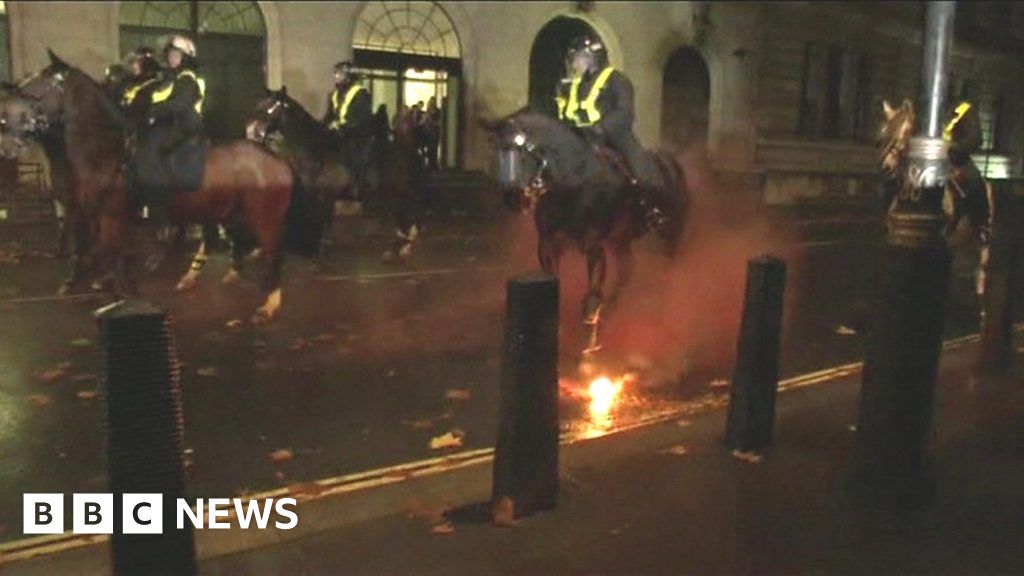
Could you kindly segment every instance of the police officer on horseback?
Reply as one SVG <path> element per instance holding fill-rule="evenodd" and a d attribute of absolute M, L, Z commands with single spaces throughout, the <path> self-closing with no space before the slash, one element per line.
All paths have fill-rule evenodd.
<path fill-rule="evenodd" d="M 140 47 L 129 55 L 127 59 L 130 75 L 125 90 L 118 101 L 132 120 L 141 120 L 139 114 L 143 114 L 148 109 L 152 92 L 159 87 L 161 68 L 152 49 L 145 47 Z"/>
<path fill-rule="evenodd" d="M 601 41 L 588 35 L 577 38 L 570 45 L 566 60 L 570 77 L 562 80 L 556 90 L 556 101 L 559 119 L 580 130 L 584 137 L 593 144 L 608 146 L 621 154 L 630 179 L 638 193 L 650 225 L 657 227 L 664 223 L 665 217 L 658 205 L 670 205 L 661 201 L 666 193 L 664 180 L 650 155 L 641 145 L 632 131 L 635 115 L 633 86 L 629 78 L 609 64 L 607 52 Z"/>
<path fill-rule="evenodd" d="M 173 35 L 164 48 L 164 56 L 168 66 L 167 77 L 162 85 L 152 92 L 149 125 L 154 126 L 165 124 L 171 128 L 167 132 L 167 140 L 162 145 L 162 151 L 168 152 L 189 141 L 197 141 L 204 138 L 204 130 L 202 114 L 206 88 L 205 81 L 198 73 L 197 54 L 194 42 L 182 35 Z"/>
<path fill-rule="evenodd" d="M 969 99 L 967 84 L 962 84 L 958 93 L 954 92 L 952 80 L 947 98 L 947 122 L 943 130 L 943 138 L 949 145 L 948 156 L 954 188 L 968 204 L 972 213 L 977 214 L 974 219 L 983 219 L 985 222 L 975 222 L 979 227 L 979 235 L 983 242 L 987 241 L 989 208 L 986 188 L 983 177 L 971 157 L 980 150 L 983 142 L 980 120 L 977 108 Z"/>
<path fill-rule="evenodd" d="M 366 184 L 366 178 L 373 145 L 373 122 L 372 99 L 368 90 L 360 84 L 359 79 L 353 70 L 354 66 L 352 60 L 338 62 L 334 67 L 334 88 L 328 98 L 328 109 L 322 120 L 324 125 L 338 136 L 338 142 L 347 164 L 351 167 L 353 180 L 349 193 L 354 200 L 359 200 L 362 191 Z"/>

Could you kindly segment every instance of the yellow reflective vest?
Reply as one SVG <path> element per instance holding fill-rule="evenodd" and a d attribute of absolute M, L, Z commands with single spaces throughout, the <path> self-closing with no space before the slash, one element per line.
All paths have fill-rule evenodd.
<path fill-rule="evenodd" d="M 556 103 L 558 107 L 560 119 L 572 122 L 576 127 L 585 127 L 594 125 L 601 120 L 601 113 L 597 106 L 597 100 L 611 75 L 614 71 L 614 67 L 608 66 L 601 71 L 583 100 L 579 99 L 579 87 L 582 81 L 582 77 L 573 78 L 569 88 L 567 98 L 560 94 L 556 96 Z"/>
<path fill-rule="evenodd" d="M 343 126 L 347 123 L 347 116 L 348 110 L 352 102 L 359 91 L 365 89 L 360 85 L 355 83 L 348 88 L 343 97 L 339 96 L 339 92 L 336 88 L 332 93 L 331 98 L 332 107 L 336 112 L 336 117 L 331 123 L 330 127 L 334 130 Z M 339 99 L 341 102 L 339 107 Z"/>
<path fill-rule="evenodd" d="M 958 123 L 959 123 L 971 108 L 971 104 L 967 102 L 962 102 L 955 108 L 954 117 L 948 122 L 943 131 L 943 139 L 948 142 L 951 142 L 953 138 L 953 132 Z"/>
<path fill-rule="evenodd" d="M 198 83 L 200 96 L 194 106 L 197 114 L 202 115 L 202 106 L 205 100 L 205 83 L 204 79 L 198 76 L 194 71 L 186 69 L 178 73 L 174 80 L 183 77 L 191 77 Z M 170 82 L 165 86 L 153 92 L 151 100 L 153 104 L 157 104 L 166 100 L 173 94 L 174 82 Z"/>
<path fill-rule="evenodd" d="M 140 91 L 158 81 L 155 77 L 135 85 L 126 90 L 122 98 L 122 105 L 126 107 L 130 106 L 134 101 Z"/>

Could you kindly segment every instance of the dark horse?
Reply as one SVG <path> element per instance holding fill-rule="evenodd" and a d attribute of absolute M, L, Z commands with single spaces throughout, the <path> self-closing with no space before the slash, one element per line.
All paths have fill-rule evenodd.
<path fill-rule="evenodd" d="M 318 220 L 325 234 L 329 232 L 335 202 L 351 184 L 351 173 L 344 157 L 342 142 L 288 95 L 286 86 L 277 91 L 269 90 L 266 98 L 259 103 L 246 122 L 246 131 L 248 139 L 266 146 L 290 164 L 304 188 L 310 188 L 318 203 Z M 417 191 L 425 175 L 417 156 L 414 135 L 398 129 L 394 141 L 377 140 L 371 155 L 371 170 L 379 175 L 377 189 L 370 192 L 379 196 L 389 208 L 395 220 L 396 238 L 382 256 L 384 262 L 399 262 L 409 258 L 419 232 L 420 202 L 422 195 Z"/>
<path fill-rule="evenodd" d="M 604 308 L 613 304 L 629 281 L 633 271 L 632 243 L 648 231 L 647 221 L 634 190 L 614 153 L 606 150 L 596 150 L 575 130 L 548 116 L 524 109 L 503 120 L 484 124 L 497 135 L 499 182 L 510 208 L 533 208 L 539 240 L 538 261 L 545 272 L 558 275 L 561 254 L 568 243 L 575 243 L 587 258 L 588 292 L 583 305 L 583 318 L 589 329 L 589 339 L 584 354 L 598 350 L 598 327 Z M 674 256 L 680 241 L 689 205 L 682 169 L 668 153 L 660 152 L 654 156 L 674 205 L 660 207 L 669 220 L 659 231 L 669 254 Z M 605 287 L 608 251 L 614 257 L 617 266 L 616 283 L 609 292 Z"/>
<path fill-rule="evenodd" d="M 134 293 L 124 241 L 132 214 L 130 196 L 125 184 L 125 131 L 127 122 L 117 105 L 109 100 L 102 87 L 78 69 L 67 64 L 50 52 L 51 64 L 19 85 L 17 94 L 5 100 L 0 117 L 0 141 L 5 154 L 18 153 L 25 149 L 25 140 L 59 125 L 74 180 L 69 207 L 69 221 L 76 239 L 70 276 L 61 288 L 65 291 L 74 287 L 81 278 L 87 259 L 111 262 L 119 292 Z M 290 167 L 261 147 L 243 140 L 209 148 L 206 156 L 204 176 L 199 190 L 175 193 L 168 210 L 173 222 L 222 223 L 234 240 L 232 267 L 224 282 L 237 280 L 247 244 L 257 243 L 267 264 L 263 284 L 268 296 L 253 320 L 259 321 L 271 319 L 281 306 L 280 278 L 284 247 L 305 254 L 312 250 L 286 233 L 286 220 L 290 231 L 301 223 L 291 221 L 300 199 L 293 194 L 294 179 Z"/>

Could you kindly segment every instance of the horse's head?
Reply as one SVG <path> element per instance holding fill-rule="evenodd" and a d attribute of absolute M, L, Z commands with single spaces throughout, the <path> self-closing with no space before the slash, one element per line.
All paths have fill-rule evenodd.
<path fill-rule="evenodd" d="M 266 143 L 268 139 L 280 134 L 289 121 L 290 116 L 297 104 L 288 94 L 286 86 L 282 86 L 280 90 L 267 90 L 267 96 L 258 103 L 246 122 L 246 139 L 259 143 Z"/>
<path fill-rule="evenodd" d="M 0 108 L 0 134 L 2 142 L 0 153 L 8 157 L 22 153 L 27 147 L 26 140 L 31 137 L 38 136 L 60 123 L 63 113 L 68 79 L 76 70 L 49 50 L 51 63 L 40 71 L 16 85 L 5 85 L 6 94 Z"/>
<path fill-rule="evenodd" d="M 523 110 L 503 119 L 494 121 L 481 120 L 479 125 L 492 134 L 496 145 L 497 159 L 497 182 L 506 204 L 511 210 L 523 210 L 532 208 L 549 187 L 549 170 L 551 151 L 549 144 L 549 138 L 543 126 L 551 122 L 535 113 Z"/>
<path fill-rule="evenodd" d="M 884 170 L 891 174 L 895 173 L 899 168 L 908 148 L 910 139 L 913 135 L 915 128 L 915 113 L 913 105 L 909 100 L 905 100 L 899 108 L 893 108 L 887 101 L 883 101 L 883 111 L 885 119 L 879 131 L 877 142 L 880 151 L 879 160 Z"/>

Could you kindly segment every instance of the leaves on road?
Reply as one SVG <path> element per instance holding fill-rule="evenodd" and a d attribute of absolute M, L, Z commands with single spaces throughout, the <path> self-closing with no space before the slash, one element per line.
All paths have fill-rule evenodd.
<path fill-rule="evenodd" d="M 301 482 L 290 484 L 287 489 L 290 495 L 300 502 L 308 501 L 316 498 L 322 495 L 325 491 L 322 485 L 314 481 L 312 482 Z"/>
<path fill-rule="evenodd" d="M 226 322 L 225 326 L 230 329 L 238 328 L 242 326 L 243 324 L 242 320 L 238 319 L 233 319 Z"/>
<path fill-rule="evenodd" d="M 38 407 L 48 405 L 52 403 L 52 399 L 49 395 L 43 394 L 34 394 L 26 397 L 26 400 L 32 405 Z"/>
<path fill-rule="evenodd" d="M 67 376 L 66 370 L 59 368 L 45 370 L 38 374 L 38 378 L 45 383 L 52 383 L 62 379 Z"/>
<path fill-rule="evenodd" d="M 292 450 L 286 449 L 279 449 L 268 453 L 268 459 L 272 462 L 278 463 L 290 461 L 294 458 L 294 454 Z"/>
<path fill-rule="evenodd" d="M 738 460 L 742 461 L 749 464 L 755 464 L 759 463 L 763 460 L 763 456 L 759 454 L 752 452 L 745 452 L 738 450 L 734 450 L 731 455 Z"/>
<path fill-rule="evenodd" d="M 76 395 L 79 399 L 84 400 L 89 400 L 93 399 L 97 396 L 98 392 L 95 390 L 80 390 Z"/>
<path fill-rule="evenodd" d="M 677 427 L 683 428 L 690 427 L 692 424 L 691 420 L 681 419 L 676 422 Z"/>
<path fill-rule="evenodd" d="M 95 374 L 87 373 L 81 373 L 77 374 L 71 378 L 71 381 L 77 383 L 91 382 L 97 380 L 98 378 Z"/>
<path fill-rule="evenodd" d="M 83 348 L 92 346 L 93 342 L 88 338 L 78 338 L 70 341 L 70 344 L 75 347 Z"/>
<path fill-rule="evenodd" d="M 670 448 L 660 451 L 661 453 L 666 454 L 677 456 L 684 456 L 688 454 L 688 450 L 685 446 L 681 445 L 675 445 Z"/>
<path fill-rule="evenodd" d="M 445 522 L 440 524 L 434 525 L 431 529 L 431 534 L 440 535 L 449 535 L 454 534 L 455 530 L 453 525 L 449 522 Z"/>
<path fill-rule="evenodd" d="M 466 434 L 462 431 L 457 429 L 442 435 L 432 438 L 430 442 L 430 449 L 435 450 L 450 448 L 458 448 L 463 446 L 463 439 Z"/>
<path fill-rule="evenodd" d="M 471 392 L 467 389 L 451 389 L 446 391 L 445 398 L 449 400 L 462 401 L 467 401 L 471 399 Z"/>
<path fill-rule="evenodd" d="M 216 377 L 218 374 L 218 369 L 214 367 L 204 367 L 197 370 L 196 373 L 198 376 L 206 378 Z"/>
<path fill-rule="evenodd" d="M 725 379 L 716 379 L 709 384 L 709 388 L 716 389 L 729 388 L 730 384 L 729 380 Z"/>
<path fill-rule="evenodd" d="M 833 331 L 838 335 L 846 336 L 855 335 L 857 334 L 857 331 L 845 325 L 840 325 L 835 327 Z"/>

